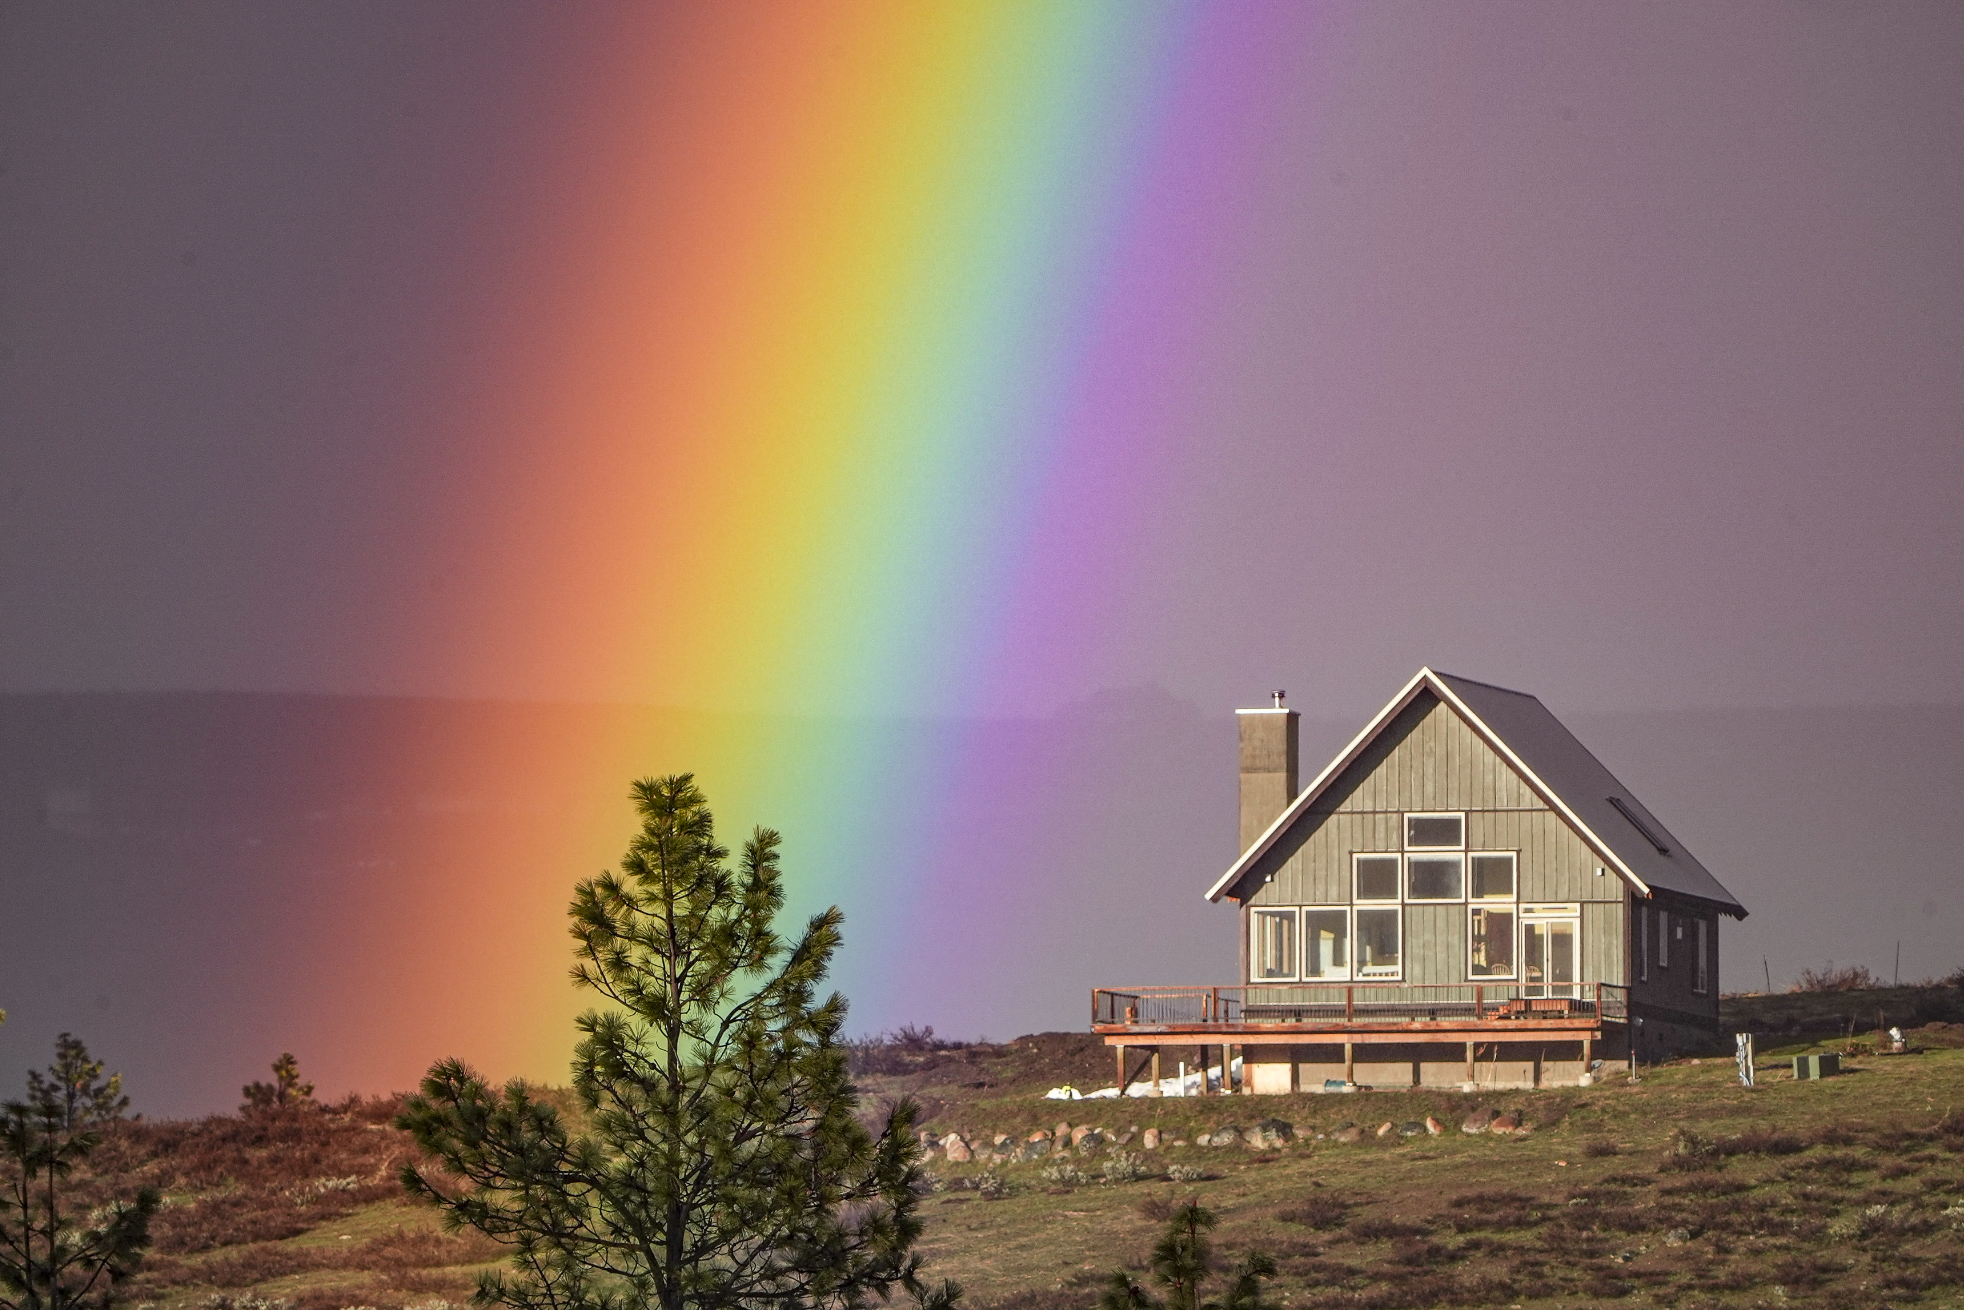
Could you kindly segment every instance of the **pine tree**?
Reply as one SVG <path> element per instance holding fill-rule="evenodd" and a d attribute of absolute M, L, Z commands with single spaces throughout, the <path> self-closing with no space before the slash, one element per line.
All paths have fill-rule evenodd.
<path fill-rule="evenodd" d="M 1201 1301 L 1201 1288 L 1217 1267 L 1210 1235 L 1218 1220 L 1215 1215 L 1192 1200 L 1176 1208 L 1149 1259 L 1148 1270 L 1165 1295 L 1158 1297 L 1123 1270 L 1114 1271 L 1099 1302 L 1100 1310 L 1262 1310 L 1261 1281 L 1276 1274 L 1276 1266 L 1271 1257 L 1258 1252 L 1248 1254 L 1229 1271 L 1226 1292 L 1219 1300 Z"/>
<path fill-rule="evenodd" d="M 497 1092 L 459 1061 L 436 1064 L 398 1121 L 441 1168 L 406 1168 L 405 1186 L 442 1208 L 452 1229 L 469 1225 L 514 1248 L 514 1272 L 482 1278 L 476 1299 L 521 1310 L 727 1310 L 767 1306 L 793 1310 L 850 1310 L 902 1287 L 926 1306 L 946 1307 L 961 1294 L 952 1283 L 931 1291 L 919 1277 L 915 1110 L 905 1101 L 891 1110 L 877 1138 L 860 1121 L 839 1034 L 847 1008 L 839 995 L 814 1000 L 841 935 L 837 908 L 818 914 L 788 946 L 772 926 L 783 903 L 776 832 L 757 830 L 734 871 L 715 838 L 710 808 L 690 774 L 638 781 L 631 792 L 643 824 L 616 873 L 580 882 L 570 912 L 577 959 L 572 978 L 606 1005 L 581 1017 L 572 1081 L 584 1115 L 578 1128 L 516 1081 Z"/>
<path fill-rule="evenodd" d="M 120 1077 L 101 1081 L 101 1062 L 90 1060 L 84 1044 L 63 1033 L 48 1079 L 30 1073 L 28 1098 L 0 1105 L 0 1310 L 100 1310 L 109 1306 L 115 1286 L 132 1272 L 150 1242 L 148 1226 L 161 1201 L 155 1188 L 141 1188 L 133 1201 L 119 1201 L 86 1210 L 80 1221 L 67 1205 L 66 1182 L 76 1166 L 101 1142 L 98 1124 L 120 1116 L 129 1103 L 120 1093 Z"/>
<path fill-rule="evenodd" d="M 45 1079 L 37 1072 L 29 1072 L 29 1099 L 38 1103 L 44 1098 L 62 1107 L 65 1130 L 110 1122 L 123 1117 L 131 1101 L 123 1092 L 120 1073 L 103 1077 L 104 1061 L 92 1059 L 84 1043 L 64 1031 L 56 1040 L 56 1060 L 49 1068 Z"/>
<path fill-rule="evenodd" d="M 271 1084 L 255 1081 L 241 1088 L 245 1099 L 240 1108 L 247 1111 L 292 1107 L 311 1104 L 315 1084 L 301 1081 L 296 1058 L 291 1052 L 283 1052 L 271 1067 L 276 1081 Z"/>

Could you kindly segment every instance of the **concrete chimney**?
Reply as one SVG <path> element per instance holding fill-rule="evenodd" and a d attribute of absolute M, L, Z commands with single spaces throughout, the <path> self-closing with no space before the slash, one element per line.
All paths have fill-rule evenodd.
<path fill-rule="evenodd" d="M 1237 854 L 1248 849 L 1295 798 L 1298 789 L 1299 713 L 1283 706 L 1284 692 L 1274 692 L 1272 707 L 1238 710 L 1240 787 L 1239 845 Z"/>

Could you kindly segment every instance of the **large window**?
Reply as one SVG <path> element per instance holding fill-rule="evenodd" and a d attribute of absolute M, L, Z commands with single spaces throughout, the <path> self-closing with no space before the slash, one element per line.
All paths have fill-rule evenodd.
<path fill-rule="evenodd" d="M 1513 900 L 1516 895 L 1516 857 L 1513 853 L 1474 854 L 1469 859 L 1471 874 L 1470 896 L 1476 900 Z"/>
<path fill-rule="evenodd" d="M 1252 915 L 1253 946 L 1253 974 L 1257 980 L 1290 980 L 1296 977 L 1296 944 L 1297 910 L 1258 910 Z"/>
<path fill-rule="evenodd" d="M 1306 908 L 1302 915 L 1303 961 L 1302 977 L 1306 980 L 1330 981 L 1347 979 L 1350 975 L 1349 954 L 1349 911 L 1341 907 L 1331 908 Z"/>
<path fill-rule="evenodd" d="M 1418 902 L 1458 901 L 1463 899 L 1464 855 L 1454 854 L 1415 854 L 1407 856 L 1407 900 Z"/>
<path fill-rule="evenodd" d="M 1515 973 L 1515 941 L 1516 915 L 1513 904 L 1505 906 L 1477 905 L 1469 908 L 1469 974 L 1473 979 L 1492 978 L 1512 978 Z"/>
<path fill-rule="evenodd" d="M 1401 969 L 1400 947 L 1402 910 L 1397 907 L 1369 908 L 1360 906 L 1355 910 L 1357 974 L 1360 978 L 1397 978 Z"/>

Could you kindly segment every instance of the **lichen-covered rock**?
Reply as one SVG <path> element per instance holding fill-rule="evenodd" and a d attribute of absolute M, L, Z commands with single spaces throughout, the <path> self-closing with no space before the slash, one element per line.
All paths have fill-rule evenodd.
<path fill-rule="evenodd" d="M 1229 1124 L 1216 1127 L 1211 1134 L 1211 1145 L 1217 1147 L 1231 1146 L 1236 1144 L 1241 1140 L 1242 1134 L 1241 1129 L 1236 1125 Z"/>
<path fill-rule="evenodd" d="M 1522 1131 L 1522 1121 L 1518 1113 L 1510 1112 L 1495 1116 L 1487 1127 L 1490 1134 L 1509 1135 Z"/>
<path fill-rule="evenodd" d="M 1488 1108 L 1481 1108 L 1475 1110 L 1462 1121 L 1461 1128 L 1462 1133 L 1475 1134 L 1487 1132 L 1493 1122 L 1498 1116 L 1496 1112 Z"/>
<path fill-rule="evenodd" d="M 943 1138 L 941 1143 L 947 1159 L 952 1163 L 966 1163 L 973 1159 L 973 1151 L 959 1134 L 950 1134 Z"/>
<path fill-rule="evenodd" d="M 1144 1129 L 1141 1138 L 1142 1150 L 1159 1150 L 1161 1143 L 1161 1130 L 1155 1126 Z"/>
<path fill-rule="evenodd" d="M 1246 1133 L 1247 1145 L 1254 1149 L 1274 1149 L 1293 1139 L 1295 1132 L 1293 1124 L 1272 1117 L 1261 1120 Z"/>
<path fill-rule="evenodd" d="M 1398 1130 L 1401 1136 L 1410 1137 L 1422 1135 L 1426 1132 L 1425 1124 L 1416 1121 L 1407 1121 L 1400 1124 Z"/>

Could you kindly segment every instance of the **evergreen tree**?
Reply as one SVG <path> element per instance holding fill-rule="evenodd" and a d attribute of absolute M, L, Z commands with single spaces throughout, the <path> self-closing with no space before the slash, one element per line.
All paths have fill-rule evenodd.
<path fill-rule="evenodd" d="M 314 1084 L 301 1081 L 296 1058 L 291 1052 L 285 1052 L 278 1057 L 271 1067 L 276 1081 L 271 1084 L 255 1081 L 241 1088 L 245 1099 L 240 1109 L 248 1111 L 289 1107 L 312 1103 Z"/>
<path fill-rule="evenodd" d="M 1271 1257 L 1258 1252 L 1249 1254 L 1229 1271 L 1226 1291 L 1218 1300 L 1202 1301 L 1201 1287 L 1215 1271 L 1216 1263 L 1210 1235 L 1218 1220 L 1215 1215 L 1192 1200 L 1175 1209 L 1147 1264 L 1153 1280 L 1165 1291 L 1161 1298 L 1122 1270 L 1114 1271 L 1099 1304 L 1101 1310 L 1262 1310 L 1261 1281 L 1276 1274 L 1276 1266 Z"/>
<path fill-rule="evenodd" d="M 847 1008 L 839 995 L 814 1000 L 840 938 L 836 907 L 814 917 L 788 946 L 772 926 L 783 903 L 776 832 L 759 829 L 733 871 L 692 775 L 637 781 L 631 792 L 643 824 L 616 873 L 580 882 L 571 909 L 576 983 L 599 994 L 606 1008 L 582 1015 L 572 1081 L 584 1113 L 577 1127 L 515 1081 L 498 1092 L 457 1060 L 436 1064 L 398 1121 L 441 1168 L 405 1168 L 405 1186 L 443 1208 L 450 1227 L 471 1226 L 513 1247 L 515 1272 L 482 1278 L 477 1301 L 525 1310 L 750 1310 L 850 1310 L 902 1287 L 928 1307 L 946 1307 L 961 1294 L 952 1283 L 931 1291 L 919 1278 L 915 1110 L 905 1102 L 891 1109 L 877 1138 L 861 1123 L 839 1033 Z"/>
<path fill-rule="evenodd" d="M 38 1103 L 45 1099 L 62 1107 L 64 1130 L 69 1130 L 119 1120 L 130 1106 L 129 1096 L 123 1094 L 121 1074 L 111 1074 L 104 1080 L 104 1061 L 92 1059 L 84 1043 L 65 1031 L 57 1037 L 56 1058 L 45 1079 L 37 1072 L 29 1072 L 29 1100 Z"/>
<path fill-rule="evenodd" d="M 82 1043 L 63 1033 L 49 1079 L 30 1073 L 28 1098 L 0 1105 L 0 1310 L 101 1310 L 109 1305 L 115 1286 L 131 1273 L 150 1242 L 148 1226 L 160 1203 L 156 1189 L 141 1188 L 134 1199 L 87 1209 L 79 1221 L 67 1203 L 66 1184 L 76 1165 L 100 1144 L 99 1123 L 119 1116 L 129 1103 L 120 1094 L 120 1077 L 101 1082 L 101 1062 L 90 1061 Z"/>

